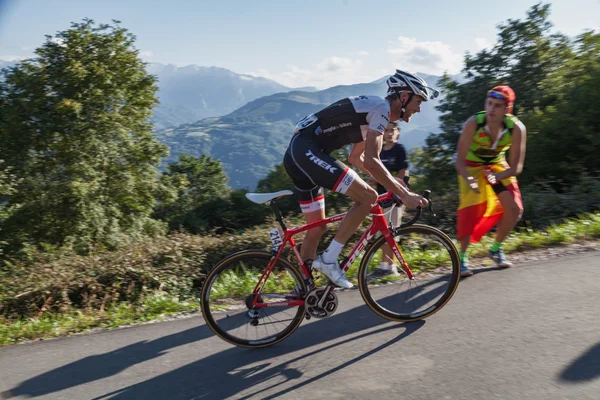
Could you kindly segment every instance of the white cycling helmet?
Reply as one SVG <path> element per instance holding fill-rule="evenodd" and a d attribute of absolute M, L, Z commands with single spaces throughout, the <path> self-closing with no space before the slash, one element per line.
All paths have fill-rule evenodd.
<path fill-rule="evenodd" d="M 389 95 L 405 91 L 413 93 L 422 97 L 424 101 L 437 98 L 440 92 L 432 88 L 428 87 L 426 82 L 420 77 L 414 74 L 399 70 L 396 70 L 396 73 L 386 80 L 388 87 L 387 95 Z"/>

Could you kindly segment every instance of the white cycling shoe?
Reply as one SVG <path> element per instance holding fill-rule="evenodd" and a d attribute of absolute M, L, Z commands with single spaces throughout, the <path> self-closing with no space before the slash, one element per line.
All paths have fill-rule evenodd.
<path fill-rule="evenodd" d="M 338 261 L 331 263 L 327 263 L 323 262 L 322 253 L 313 261 L 312 266 L 314 269 L 324 274 L 337 286 L 348 289 L 354 286 L 347 278 L 345 272 L 341 269 Z"/>

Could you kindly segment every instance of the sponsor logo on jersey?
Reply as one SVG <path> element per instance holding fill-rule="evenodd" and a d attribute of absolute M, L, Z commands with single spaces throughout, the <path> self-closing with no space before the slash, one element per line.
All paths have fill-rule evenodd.
<path fill-rule="evenodd" d="M 384 131 L 386 127 L 382 124 L 380 124 L 379 126 L 378 124 L 377 130 L 382 131 Z"/>
<path fill-rule="evenodd" d="M 311 150 L 308 150 L 308 151 L 305 155 L 309 157 L 312 162 L 330 172 L 330 173 L 334 173 L 338 168 L 333 166 L 330 164 L 320 159 L 320 158 L 313 154 Z"/>
<path fill-rule="evenodd" d="M 310 114 L 299 121 L 296 126 L 295 131 L 296 133 L 303 129 L 307 127 L 311 124 L 317 121 L 318 117 L 314 114 Z"/>
<path fill-rule="evenodd" d="M 323 131 L 321 127 L 319 126 L 315 129 L 315 133 L 317 136 L 323 133 Z"/>
<path fill-rule="evenodd" d="M 342 123 L 338 125 L 333 126 L 326 129 L 322 130 L 322 133 L 329 133 L 339 129 L 347 127 L 352 126 L 352 123 L 348 122 L 349 123 Z"/>

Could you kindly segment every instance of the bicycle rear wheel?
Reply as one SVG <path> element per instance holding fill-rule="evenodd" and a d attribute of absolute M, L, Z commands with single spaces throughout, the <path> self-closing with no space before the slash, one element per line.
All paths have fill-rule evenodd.
<path fill-rule="evenodd" d="M 253 291 L 257 283 L 273 257 L 271 253 L 260 250 L 245 250 L 228 256 L 212 269 L 206 278 L 201 293 L 201 310 L 207 324 L 215 334 L 228 342 L 238 346 L 254 348 L 271 346 L 285 339 L 298 328 L 305 315 L 305 306 L 288 306 L 287 302 L 299 299 L 299 294 L 306 293 L 306 286 L 299 271 L 285 259 L 279 258 L 273 269 L 260 294 L 258 303 L 282 303 L 281 306 L 258 308 L 251 307 L 254 299 Z"/>
<path fill-rule="evenodd" d="M 383 236 L 374 241 L 365 252 L 358 271 L 358 279 L 360 292 L 367 306 L 376 313 L 387 319 L 402 322 L 421 320 L 440 310 L 450 299 L 458 286 L 460 277 L 460 265 L 458 251 L 448 236 L 438 229 L 429 226 L 416 224 L 399 230 L 394 238 L 415 279 L 409 279 L 404 271 L 398 266 L 399 276 L 388 275 L 383 277 L 374 273 L 383 257 L 383 247 L 389 248 Z"/>

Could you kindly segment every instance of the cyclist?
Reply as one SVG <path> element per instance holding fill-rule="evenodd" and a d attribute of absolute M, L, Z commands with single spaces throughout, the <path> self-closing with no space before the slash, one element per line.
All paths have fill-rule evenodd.
<path fill-rule="evenodd" d="M 388 123 L 400 120 L 409 122 L 413 114 L 420 112 L 421 103 L 439 95 L 438 91 L 428 87 L 426 81 L 414 74 L 398 70 L 387 81 L 388 89 L 385 99 L 377 96 L 355 96 L 342 99 L 315 113 L 307 116 L 299 121 L 284 157 L 283 165 L 293 181 L 302 211 L 308 223 L 325 219 L 325 209 L 323 188 L 346 194 L 354 200 L 354 204 L 341 222 L 334 238 L 324 252 L 316 258 L 316 250 L 320 239 L 326 228 L 322 226 L 309 230 L 306 234 L 301 250 L 303 260 L 313 258 L 313 268 L 327 276 L 335 285 L 346 288 L 353 286 L 339 266 L 338 257 L 344 245 L 366 217 L 377 200 L 377 192 L 347 166 L 329 154 L 344 145 L 353 144 L 348 161 L 399 196 L 407 207 L 412 208 L 429 204 L 422 196 L 412 193 L 384 167 L 379 157 L 382 146 L 382 136 Z"/>
<path fill-rule="evenodd" d="M 502 246 L 503 241 L 521 218 L 523 208 L 521 195 L 516 176 L 522 172 L 525 157 L 526 139 L 526 128 L 518 118 L 511 114 L 516 96 L 513 90 L 508 86 L 497 86 L 488 91 L 484 110 L 469 118 L 464 125 L 457 147 L 456 169 L 459 174 L 459 182 L 460 202 L 457 213 L 457 237 L 461 244 L 460 256 L 461 260 L 461 276 L 469 276 L 473 274 L 469 267 L 469 262 L 467 250 L 470 243 L 478 242 L 498 222 L 495 242 L 489 247 L 489 255 L 499 267 L 511 267 L 512 263 L 506 259 Z M 505 153 L 510 148 L 510 163 L 506 162 Z"/>

